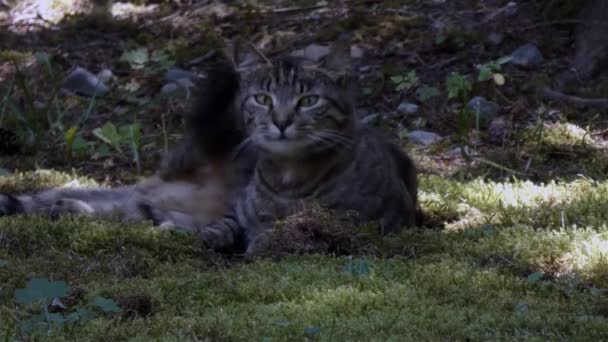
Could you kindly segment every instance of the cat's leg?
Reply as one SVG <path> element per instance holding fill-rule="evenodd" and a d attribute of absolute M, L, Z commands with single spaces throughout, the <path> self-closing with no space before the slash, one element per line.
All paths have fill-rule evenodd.
<path fill-rule="evenodd" d="M 145 204 L 140 205 L 147 218 L 151 220 L 159 229 L 180 232 L 185 232 L 191 234 L 208 248 L 220 252 L 244 251 L 244 229 L 233 215 L 226 215 L 222 218 L 213 221 L 200 219 L 200 216 L 172 210 L 165 210 Z"/>
<path fill-rule="evenodd" d="M 95 213 L 95 209 L 89 204 L 81 200 L 67 198 L 63 198 L 58 200 L 53 203 L 49 210 L 49 214 L 51 218 L 56 219 L 60 216 L 66 214 L 74 215 L 93 216 Z"/>
<path fill-rule="evenodd" d="M 64 214 L 93 216 L 100 217 L 116 217 L 139 220 L 145 219 L 144 215 L 138 211 L 131 186 L 111 189 L 96 188 L 92 189 L 53 189 L 32 194 L 13 195 L 7 194 L 0 194 L 0 216 L 20 214 L 37 214 L 48 215 L 55 218 Z"/>

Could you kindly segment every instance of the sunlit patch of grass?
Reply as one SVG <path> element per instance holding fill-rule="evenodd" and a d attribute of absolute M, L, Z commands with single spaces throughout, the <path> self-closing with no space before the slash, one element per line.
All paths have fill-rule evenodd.
<path fill-rule="evenodd" d="M 587 129 L 568 122 L 549 123 L 539 122 L 516 132 L 513 143 L 499 147 L 483 146 L 479 152 L 483 156 L 483 160 L 474 158 L 470 161 L 456 167 L 452 174 L 457 178 L 470 180 L 481 178 L 500 180 L 509 180 L 514 177 L 530 179 L 536 181 L 549 182 L 553 180 L 573 180 L 580 176 L 589 177 L 595 179 L 603 179 L 608 172 L 608 145 L 603 140 L 596 137 Z"/>
<path fill-rule="evenodd" d="M 52 187 L 89 187 L 98 185 L 96 182 L 88 178 L 50 170 L 38 170 L 36 171 L 19 172 L 8 176 L 0 177 L 0 192 L 15 193 L 30 192 L 36 190 L 44 189 Z"/>

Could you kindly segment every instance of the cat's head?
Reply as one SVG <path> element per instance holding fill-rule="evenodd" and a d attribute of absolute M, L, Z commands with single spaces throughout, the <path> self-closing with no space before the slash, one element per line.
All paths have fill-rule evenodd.
<path fill-rule="evenodd" d="M 329 54 L 323 61 L 316 63 L 305 57 L 285 57 L 269 59 L 261 53 L 251 44 L 237 40 L 233 48 L 232 57 L 240 78 L 240 88 L 235 105 L 244 125 L 247 136 L 261 152 L 280 158 L 299 158 L 332 150 L 344 149 L 351 145 L 356 123 L 353 100 L 350 70 L 350 46 L 343 42 L 332 46 Z"/>

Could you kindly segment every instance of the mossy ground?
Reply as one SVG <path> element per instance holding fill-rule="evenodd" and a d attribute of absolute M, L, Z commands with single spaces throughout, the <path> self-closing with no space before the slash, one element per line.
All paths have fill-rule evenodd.
<path fill-rule="evenodd" d="M 50 335 L 28 335 L 31 339 L 76 340 L 228 340 L 267 341 L 312 339 L 330 341 L 349 340 L 599 340 L 607 338 L 608 308 L 608 232 L 605 207 L 608 197 L 608 182 L 581 178 L 572 182 L 541 184 L 526 182 L 497 183 L 479 180 L 463 183 L 434 176 L 421 176 L 421 201 L 428 216 L 441 224 L 437 226 L 407 230 L 400 235 L 373 242 L 392 252 L 383 257 L 366 253 L 352 257 L 314 254 L 249 260 L 216 255 L 202 250 L 187 236 L 156 231 L 148 224 L 132 225 L 79 218 L 63 218 L 54 222 L 42 217 L 0 217 L 0 313 L 1 337 L 17 335 L 20 324 L 36 310 L 15 304 L 15 290 L 24 287 L 28 279 L 39 277 L 67 281 L 74 295 L 64 300 L 68 312 L 78 308 L 90 308 L 91 298 L 99 295 L 116 300 L 124 312 L 117 314 L 103 314 L 82 326 L 54 329 Z M 32 186 L 55 185 L 65 182 L 69 177 L 61 175 L 39 177 L 28 174 L 19 179 L 30 179 Z M 344 271 L 353 260 L 364 260 L 368 272 L 358 273 Z M 0 191 L 11 188 L 15 176 L 0 177 Z"/>
<path fill-rule="evenodd" d="M 89 176 L 103 184 L 131 183 L 138 178 L 131 156 L 105 151 L 93 131 L 109 121 L 119 125 L 137 123 L 143 126 L 141 149 L 142 176 L 153 171 L 163 149 L 181 137 L 185 104 L 180 96 L 157 101 L 165 70 L 153 64 L 132 71 L 120 57 L 123 53 L 141 47 L 167 53 L 179 67 L 198 72 L 220 55 L 217 45 L 220 38 L 247 37 L 275 52 L 304 48 L 312 42 L 327 44 L 345 32 L 353 35 L 354 43 L 365 49 L 360 84 L 368 90 L 359 99 L 362 112 L 381 114 L 378 124 L 400 137 L 403 130 L 425 129 L 447 137 L 439 146 L 418 149 L 413 158 L 421 168 L 420 197 L 428 226 L 404 231 L 400 236 L 382 238 L 322 213 L 319 217 L 295 216 L 281 223 L 284 230 L 272 242 L 280 246 L 273 255 L 250 260 L 206 252 L 187 236 L 158 231 L 145 222 L 137 225 L 77 218 L 12 217 L 0 219 L 0 339 L 94 341 L 134 340 L 269 341 L 300 340 L 349 341 L 608 340 L 608 191 L 605 119 L 595 111 L 572 110 L 558 103 L 558 119 L 548 114 L 556 109 L 534 96 L 564 67 L 563 57 L 571 54 L 572 42 L 564 38 L 574 26 L 544 24 L 575 19 L 577 1 L 524 2 L 516 16 L 505 16 L 502 1 L 455 1 L 439 3 L 412 0 L 324 2 L 337 8 L 310 16 L 308 10 L 279 14 L 274 10 L 294 6 L 295 1 L 265 0 L 257 7 L 251 2 L 227 2 L 236 13 L 194 9 L 177 5 L 188 1 L 136 1 L 161 5 L 157 14 L 137 21 L 74 16 L 66 18 L 59 27 L 38 32 L 0 31 L 4 51 L 0 55 L 0 124 L 21 136 L 22 149 L 13 156 L 0 158 L 0 173 L 47 168 L 69 172 L 14 173 L 0 178 L 0 191 L 25 192 L 65 184 L 91 185 L 96 183 L 80 176 Z M 514 121 L 515 130 L 502 146 L 485 144 L 483 134 L 468 137 L 456 132 L 458 101 L 446 99 L 445 78 L 454 71 L 477 78 L 476 64 L 497 60 L 530 40 L 537 43 L 548 61 L 538 70 L 503 69 L 507 84 L 500 87 L 477 81 L 473 92 L 497 102 Z M 61 300 L 66 315 L 80 308 L 95 311 L 95 318 L 80 326 L 67 325 L 37 334 L 20 332 L 25 321 L 40 312 L 40 306 L 17 305 L 15 292 L 35 277 L 67 282 L 71 294 Z M 107 67 L 115 73 L 110 96 L 94 100 L 71 95 L 54 96 L 55 82 L 43 64 L 33 62 L 38 52 L 48 52 L 54 76 L 66 76 L 73 66 L 81 65 L 95 72 Z M 439 87 L 440 99 L 420 100 L 421 113 L 407 116 L 395 112 L 401 102 L 414 100 L 414 89 L 400 93 L 388 79 L 415 71 L 421 84 Z M 89 147 L 82 153 L 67 154 L 66 131 L 75 124 Z M 596 80 L 572 93 L 592 97 L 605 97 L 606 82 Z M 122 312 L 105 315 L 90 303 L 98 296 L 115 300 Z M 449 153 L 470 137 L 471 160 Z M 485 41 L 486 33 L 501 33 L 505 40 L 497 46 Z M 26 131 L 16 112 L 32 116 Z M 306 0 L 296 6 L 315 6 L 323 2 Z M 341 3 L 350 4 L 350 14 L 345 16 Z M 484 15 L 498 14 L 492 21 L 479 20 Z M 26 144 L 30 131 L 35 133 L 36 141 Z M 311 235 L 324 238 L 310 244 Z M 142 88 L 128 90 L 134 81 Z"/>

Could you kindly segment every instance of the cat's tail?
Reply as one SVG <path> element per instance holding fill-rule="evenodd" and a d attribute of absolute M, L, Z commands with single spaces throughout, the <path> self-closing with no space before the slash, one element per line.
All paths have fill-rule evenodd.
<path fill-rule="evenodd" d="M 165 158 L 161 164 L 160 175 L 164 180 L 178 179 L 193 172 L 200 166 L 210 162 L 223 161 L 229 160 L 232 152 L 244 139 L 243 133 L 241 128 L 240 119 L 233 109 L 234 99 L 239 89 L 239 77 L 233 66 L 224 61 L 207 70 L 207 77 L 203 78 L 198 85 L 198 93 L 197 100 L 192 108 L 186 116 L 186 131 L 183 139 Z"/>

